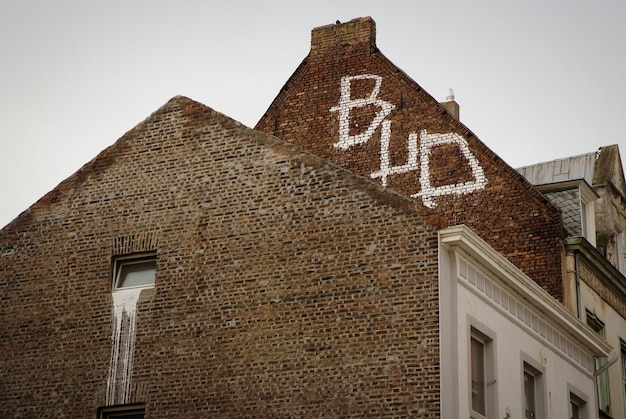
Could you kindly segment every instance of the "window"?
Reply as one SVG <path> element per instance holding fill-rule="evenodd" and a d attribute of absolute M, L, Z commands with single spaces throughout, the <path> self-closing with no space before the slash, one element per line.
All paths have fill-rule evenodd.
<path fill-rule="evenodd" d="M 123 405 L 119 406 L 100 408 L 98 411 L 98 419 L 144 419 L 145 411 L 145 406 L 141 405 Z"/>
<path fill-rule="evenodd" d="M 608 370 L 604 370 L 597 378 L 598 407 L 601 413 L 608 415 L 610 415 L 610 403 L 609 380 Z M 600 336 L 605 337 L 605 326 L 603 322 L 597 318 L 596 314 L 586 309 L 587 324 Z M 596 360 L 596 369 L 599 369 L 607 363 L 607 357 L 603 357 Z"/>
<path fill-rule="evenodd" d="M 544 388 L 543 377 L 540 364 L 529 359 L 523 362 L 523 394 L 524 416 L 526 419 L 545 418 L 544 399 Z"/>
<path fill-rule="evenodd" d="M 583 237 L 588 237 L 588 230 L 587 223 L 588 225 L 587 216 L 587 212 L 588 214 L 587 208 L 587 204 L 583 201 L 581 199 L 581 228 Z"/>
<path fill-rule="evenodd" d="M 570 391 L 569 396 L 569 415 L 570 419 L 587 419 L 586 404 L 585 400 L 574 393 Z"/>
<path fill-rule="evenodd" d="M 624 275 L 626 275 L 626 231 L 622 231 L 620 232 L 615 232 L 612 238 L 602 237 L 606 242 L 600 250 L 603 251 L 605 257 Z"/>
<path fill-rule="evenodd" d="M 531 373 L 525 370 L 524 373 L 524 406 L 525 418 L 529 419 L 532 418 L 536 418 L 536 391 L 535 376 Z"/>
<path fill-rule="evenodd" d="M 152 254 L 143 255 L 127 256 L 119 257 L 114 260 L 114 277 L 113 279 L 114 289 L 120 289 L 146 287 L 153 286 L 155 281 L 156 263 L 156 256 Z"/>
<path fill-rule="evenodd" d="M 622 387 L 624 390 L 624 410 L 626 413 L 626 342 L 621 339 L 619 340 L 621 349 L 622 367 Z"/>
<path fill-rule="evenodd" d="M 582 234 L 592 245 L 596 245 L 596 237 L 595 219 L 594 202 L 598 197 L 591 187 L 584 181 L 579 185 L 580 195 L 580 204 L 581 230 Z"/>
<path fill-rule="evenodd" d="M 472 326 L 470 341 L 470 367 L 471 403 L 472 418 L 479 418 L 490 417 L 496 409 L 495 403 L 496 397 L 495 391 L 496 387 L 493 343 L 492 339 Z"/>
<path fill-rule="evenodd" d="M 486 394 L 485 371 L 485 346 L 484 342 L 473 336 L 471 338 L 471 378 L 472 410 L 482 415 L 486 415 Z"/>

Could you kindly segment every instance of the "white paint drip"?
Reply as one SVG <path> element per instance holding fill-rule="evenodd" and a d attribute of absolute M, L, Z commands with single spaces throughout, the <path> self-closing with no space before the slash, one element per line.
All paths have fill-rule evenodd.
<path fill-rule="evenodd" d="M 112 350 L 107 384 L 106 405 L 125 404 L 130 402 L 130 392 L 133 361 L 136 333 L 136 314 L 137 304 L 142 288 L 129 288 L 112 292 L 113 303 L 112 314 L 113 319 L 112 324 L 113 329 L 112 338 Z"/>

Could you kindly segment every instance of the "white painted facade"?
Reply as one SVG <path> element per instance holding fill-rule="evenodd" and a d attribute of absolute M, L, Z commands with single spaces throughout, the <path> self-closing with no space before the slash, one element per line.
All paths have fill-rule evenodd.
<path fill-rule="evenodd" d="M 570 398 L 574 395 L 583 403 L 580 418 L 596 418 L 597 406 L 595 395 L 595 357 L 607 355 L 611 349 L 608 343 L 595 334 L 561 304 L 494 250 L 465 226 L 457 226 L 440 231 L 439 281 L 441 348 L 441 418 L 524 418 L 524 365 L 536 372 L 537 417 L 554 418 L 569 418 L 571 414 Z M 486 416 L 472 412 L 472 395 L 470 351 L 471 335 L 478 332 L 486 338 L 487 402 Z"/>

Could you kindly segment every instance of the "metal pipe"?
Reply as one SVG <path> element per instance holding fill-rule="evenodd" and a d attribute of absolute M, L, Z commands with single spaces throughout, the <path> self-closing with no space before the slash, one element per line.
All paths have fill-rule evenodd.
<path fill-rule="evenodd" d="M 577 310 L 578 317 L 581 321 L 582 319 L 582 302 L 580 284 L 579 262 L 578 257 L 578 253 L 574 251 L 575 265 L 575 272 L 576 288 Z"/>

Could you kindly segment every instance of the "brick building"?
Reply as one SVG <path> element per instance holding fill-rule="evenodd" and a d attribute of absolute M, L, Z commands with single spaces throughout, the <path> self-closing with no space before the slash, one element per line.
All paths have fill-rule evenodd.
<path fill-rule="evenodd" d="M 34 418 L 44 411 L 55 417 L 93 417 L 96 406 L 146 404 L 148 417 L 277 416 L 338 415 L 348 410 L 360 415 L 381 415 L 387 411 L 405 414 L 404 405 L 431 412 L 438 411 L 437 293 L 431 289 L 437 280 L 437 230 L 418 215 L 414 202 L 268 135 L 251 130 L 185 97 L 173 99 L 9 224 L 0 234 L 2 293 L 2 377 L 0 413 Z M 154 284 L 146 283 L 137 300 L 115 307 L 116 294 L 125 288 L 115 279 L 122 256 L 156 261 Z M 114 306 L 123 316 L 122 332 L 116 338 Z M 402 354 L 419 354 L 407 365 L 401 364 Z"/>
<path fill-rule="evenodd" d="M 363 176 L 375 180 L 389 188 L 422 203 L 425 216 L 432 216 L 440 226 L 465 224 L 558 299 L 562 299 L 561 270 L 562 245 L 560 213 L 518 173 L 496 155 L 443 106 L 382 54 L 376 46 L 376 26 L 372 18 L 359 18 L 343 24 L 325 26 L 312 30 L 311 51 L 286 83 L 256 127 Z"/>
<path fill-rule="evenodd" d="M 570 385 L 594 412 L 593 386 L 594 357 L 606 356 L 611 348 L 557 301 L 563 298 L 561 259 L 564 251 L 559 210 L 484 145 L 451 114 L 376 50 L 374 21 L 364 18 L 313 30 L 311 50 L 254 130 L 187 98 L 177 96 L 55 188 L 0 231 L 0 376 L 0 417 L 314 417 L 464 417 L 473 413 L 494 418 L 529 408 L 521 402 L 527 371 L 533 371 L 538 412 L 546 408 L 545 394 L 555 392 L 553 412 L 567 412 Z M 513 349 L 505 344 L 512 338 L 520 340 Z M 484 351 L 479 372 L 476 351 Z"/>

